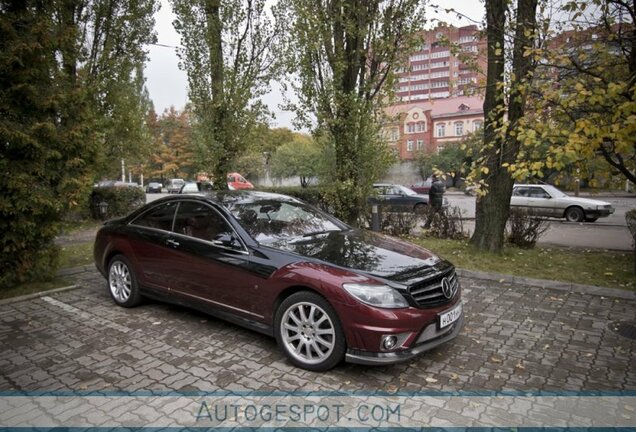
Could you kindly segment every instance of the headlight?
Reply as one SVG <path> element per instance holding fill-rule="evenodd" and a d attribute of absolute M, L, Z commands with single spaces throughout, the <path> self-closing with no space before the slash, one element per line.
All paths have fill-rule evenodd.
<path fill-rule="evenodd" d="M 404 298 L 394 289 L 385 285 L 368 285 L 352 283 L 347 283 L 342 285 L 346 291 L 357 299 L 366 304 L 373 306 L 385 308 L 399 308 L 408 307 L 408 304 Z"/>

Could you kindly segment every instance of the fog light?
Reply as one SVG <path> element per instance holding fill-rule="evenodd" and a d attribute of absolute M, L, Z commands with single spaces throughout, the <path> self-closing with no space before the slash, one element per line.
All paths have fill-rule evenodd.
<path fill-rule="evenodd" d="M 382 345 L 384 349 L 389 350 L 390 350 L 395 347 L 395 346 L 397 342 L 397 337 L 395 336 L 385 336 L 383 339 L 383 343 Z"/>

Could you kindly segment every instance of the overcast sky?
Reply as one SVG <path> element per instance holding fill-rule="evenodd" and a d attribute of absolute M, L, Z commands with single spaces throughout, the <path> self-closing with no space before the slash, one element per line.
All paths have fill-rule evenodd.
<path fill-rule="evenodd" d="M 147 86 L 150 96 L 153 101 L 156 112 L 160 113 L 172 106 L 179 110 L 183 108 L 187 101 L 187 80 L 186 73 L 178 69 L 178 59 L 174 48 L 180 44 L 180 39 L 172 24 L 175 17 L 167 0 L 161 0 L 161 8 L 155 17 L 158 37 L 158 45 L 149 47 L 150 60 L 146 68 Z M 483 0 L 465 0 L 460 2 L 455 0 L 433 0 L 433 4 L 438 4 L 440 12 L 435 12 L 435 8 L 427 7 L 427 13 L 428 27 L 434 26 L 436 20 L 442 20 L 460 26 L 472 24 L 467 18 L 458 19 L 457 14 L 453 13 L 444 13 L 441 9 L 452 8 L 474 21 L 481 22 L 484 15 L 484 5 Z M 274 82 L 272 92 L 264 99 L 276 116 L 271 126 L 292 128 L 291 122 L 294 114 L 281 111 L 278 106 L 282 101 L 280 90 Z"/>

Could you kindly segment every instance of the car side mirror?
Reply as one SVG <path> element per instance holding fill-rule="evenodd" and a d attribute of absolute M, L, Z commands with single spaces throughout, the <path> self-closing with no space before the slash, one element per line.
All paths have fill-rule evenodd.
<path fill-rule="evenodd" d="M 239 248 L 240 244 L 233 234 L 226 232 L 217 235 L 213 240 L 213 244 L 231 248 Z"/>

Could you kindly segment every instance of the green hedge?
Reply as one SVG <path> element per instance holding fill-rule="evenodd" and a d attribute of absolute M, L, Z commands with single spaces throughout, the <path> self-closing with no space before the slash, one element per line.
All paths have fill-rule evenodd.
<path fill-rule="evenodd" d="M 91 216 L 96 219 L 105 219 L 122 216 L 126 215 L 145 204 L 146 198 L 144 190 L 139 187 L 115 186 L 107 186 L 105 187 L 97 187 L 93 189 L 90 201 L 90 208 Z M 99 204 L 103 202 L 108 204 L 106 214 L 101 213 Z"/>

